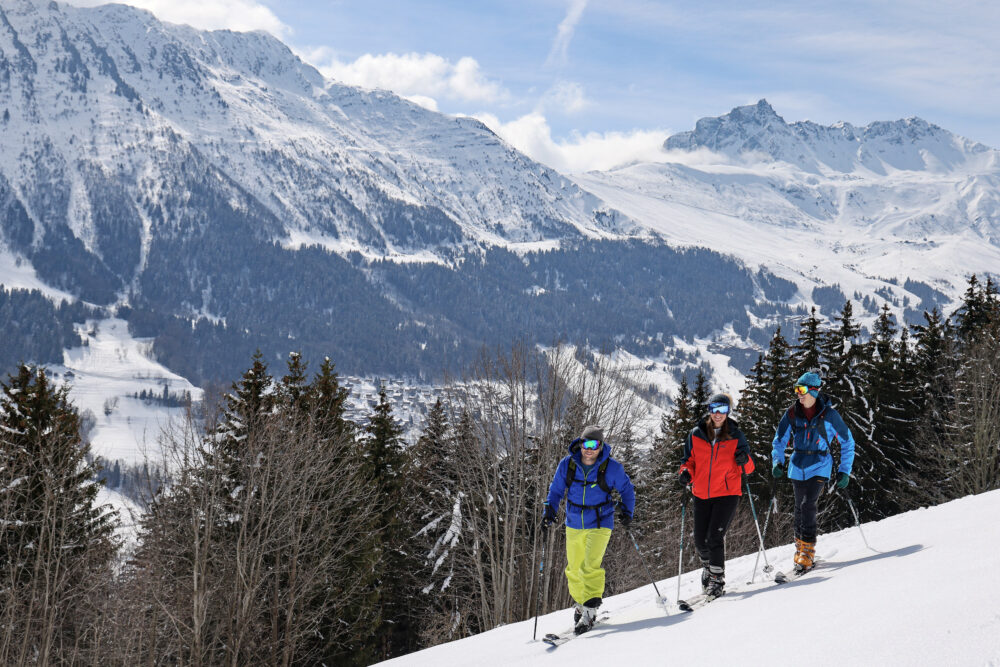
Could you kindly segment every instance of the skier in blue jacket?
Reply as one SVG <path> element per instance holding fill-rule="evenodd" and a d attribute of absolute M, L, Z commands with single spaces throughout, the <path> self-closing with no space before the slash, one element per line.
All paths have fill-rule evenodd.
<path fill-rule="evenodd" d="M 574 618 L 576 633 L 584 632 L 592 627 L 604 594 L 605 572 L 601 565 L 615 522 L 615 504 L 610 492 L 615 489 L 621 496 L 619 521 L 627 528 L 631 522 L 635 504 L 635 495 L 633 485 L 622 464 L 611 457 L 611 446 L 605 442 L 602 429 L 596 426 L 587 426 L 579 437 L 569 444 L 569 455 L 561 460 L 554 475 L 544 507 L 543 525 L 546 529 L 556 521 L 557 508 L 565 495 L 567 503 L 565 520 L 567 560 L 566 574 L 569 591 L 575 603 Z"/>
<path fill-rule="evenodd" d="M 791 405 L 780 420 L 772 444 L 772 476 L 780 479 L 785 473 L 783 469 L 786 448 L 790 446 L 792 451 L 788 464 L 787 475 L 792 482 L 794 494 L 794 532 L 796 547 L 794 562 L 796 571 L 806 571 L 814 566 L 817 525 L 817 501 L 824 484 L 832 477 L 833 457 L 829 446 L 839 440 L 840 448 L 839 478 L 835 486 L 840 489 L 847 488 L 855 454 L 855 443 L 849 428 L 826 396 L 819 393 L 823 381 L 816 372 L 807 372 L 800 376 L 793 388 L 798 400 Z"/>

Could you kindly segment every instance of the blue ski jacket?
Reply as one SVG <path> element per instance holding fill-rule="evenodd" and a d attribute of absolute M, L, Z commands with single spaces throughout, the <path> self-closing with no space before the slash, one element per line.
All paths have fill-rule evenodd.
<path fill-rule="evenodd" d="M 790 479 L 805 480 L 815 477 L 831 478 L 833 458 L 829 448 L 834 441 L 840 441 L 840 457 L 839 472 L 850 474 L 855 454 L 855 442 L 847 425 L 826 396 L 820 394 L 817 399 L 817 412 L 812 420 L 806 420 L 803 410 L 797 400 L 786 411 L 779 423 L 772 444 L 772 465 L 784 464 L 786 447 L 792 448 L 787 474 Z"/>
<path fill-rule="evenodd" d="M 633 484 L 621 463 L 611 457 L 611 446 L 605 442 L 593 467 L 585 475 L 579 448 L 580 438 L 569 444 L 569 454 L 560 461 L 550 486 L 546 503 L 557 510 L 564 496 L 567 501 L 565 525 L 574 529 L 595 528 L 614 528 L 614 516 L 615 504 L 610 493 L 604 491 L 598 484 L 598 474 L 601 464 L 607 461 L 605 472 L 605 481 L 608 488 L 619 493 L 624 510 L 630 515 L 634 512 L 635 496 Z M 570 460 L 575 460 L 576 466 L 574 477 L 567 488 L 567 476 Z"/>

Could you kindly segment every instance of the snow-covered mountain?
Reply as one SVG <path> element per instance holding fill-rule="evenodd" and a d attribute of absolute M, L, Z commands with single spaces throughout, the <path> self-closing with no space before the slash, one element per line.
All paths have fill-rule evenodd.
<path fill-rule="evenodd" d="M 44 0 L 5 0 L 0 6 L 0 286 L 0 325 L 4 331 L 0 368 L 22 359 L 57 365 L 109 387 L 81 343 L 81 326 L 90 321 L 115 332 L 113 348 L 136 351 L 132 392 L 144 388 L 154 360 L 157 386 L 183 387 L 235 379 L 258 348 L 278 367 L 292 350 L 315 363 L 329 355 L 344 374 L 433 380 L 467 366 L 481 352 L 522 340 L 544 346 L 559 340 L 586 348 L 613 347 L 653 372 L 665 393 L 673 389 L 677 371 L 708 363 L 718 381 L 733 390 L 776 324 L 788 324 L 816 303 L 827 317 L 852 297 L 861 321 L 871 321 L 882 302 L 912 321 L 924 309 L 956 302 L 968 272 L 995 271 L 1000 264 L 999 153 L 916 119 L 867 126 L 787 124 L 765 102 L 697 123 L 696 130 L 668 138 L 664 160 L 567 178 L 517 152 L 477 121 L 431 112 L 387 92 L 363 90 L 325 79 L 275 38 L 261 33 L 206 32 L 160 22 L 147 12 L 118 4 L 82 9 Z M 151 414 L 142 410 L 98 425 L 107 432 L 134 433 Z M 95 394 L 85 399 L 99 417 L 104 402 Z M 106 452 L 130 445 L 114 441 Z"/>
<path fill-rule="evenodd" d="M 1000 546 L 1000 532 L 982 529 L 981 517 L 995 517 L 1000 510 L 1000 490 L 890 517 L 863 527 L 863 535 L 856 527 L 820 536 L 816 553 L 828 562 L 800 580 L 779 586 L 764 580 L 759 566 L 753 584 L 749 583 L 756 558 L 754 554 L 727 562 L 727 595 L 690 614 L 668 605 L 668 614 L 657 604 L 652 585 L 604 599 L 610 620 L 555 650 L 540 641 L 532 641 L 533 621 L 524 621 L 381 663 L 396 666 L 522 665 L 577 666 L 582 664 L 795 666 L 805 663 L 818 666 L 997 665 L 1000 661 L 1000 621 L 995 602 L 1000 592 L 1000 577 L 978 576 L 991 570 L 993 555 Z M 538 618 L 538 636 L 570 628 L 573 613 L 566 608 Z M 768 561 L 790 568 L 793 545 L 768 550 Z M 681 576 L 681 597 L 697 592 L 699 570 Z M 671 603 L 677 598 L 677 577 L 657 582 L 658 589 Z M 970 549 L 970 534 L 980 541 Z"/>
<path fill-rule="evenodd" d="M 933 286 L 953 299 L 970 273 L 996 272 L 1000 266 L 1000 151 L 969 141 L 918 118 L 872 123 L 859 129 L 845 122 L 826 127 L 810 122 L 786 123 L 764 99 L 754 105 L 736 108 L 726 115 L 699 120 L 694 130 L 667 138 L 663 162 L 634 164 L 613 170 L 579 175 L 575 181 L 621 211 L 676 243 L 711 247 L 741 258 L 752 266 L 764 266 L 799 285 L 803 303 L 810 300 L 812 287 L 838 285 L 847 297 L 883 290 L 901 315 L 905 301 L 919 303 L 919 295 L 902 287 L 907 279 Z"/>
<path fill-rule="evenodd" d="M 205 32 L 160 22 L 147 12 L 122 5 L 79 8 L 41 0 L 10 0 L 0 10 L 0 202 L 17 209 L 18 225 L 5 225 L 6 241 L 20 251 L 44 242 L 44 237 L 66 229 L 123 280 L 142 270 L 152 240 L 166 228 L 180 232 L 202 218 L 194 208 L 205 203 L 188 192 L 196 185 L 206 188 L 247 225 L 247 233 L 292 246 L 315 242 L 342 250 L 421 254 L 472 241 L 512 243 L 615 232 L 627 224 L 567 179 L 510 148 L 477 120 L 435 114 L 389 93 L 345 86 L 325 79 L 272 36 L 262 33 Z M 116 228 L 108 228 L 101 213 L 113 204 L 122 214 Z M 127 247 L 119 249 L 109 236 L 129 236 Z"/>

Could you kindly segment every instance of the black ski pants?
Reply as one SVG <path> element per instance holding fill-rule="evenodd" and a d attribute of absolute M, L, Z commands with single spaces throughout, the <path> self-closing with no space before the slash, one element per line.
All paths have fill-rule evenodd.
<path fill-rule="evenodd" d="M 792 480 L 794 495 L 794 533 L 795 537 L 807 542 L 816 543 L 817 533 L 817 501 L 828 478 L 820 477 L 813 477 L 807 480 Z"/>
<path fill-rule="evenodd" d="M 713 572 L 720 573 L 724 570 L 725 556 L 724 537 L 729 524 L 734 514 L 739 501 L 739 496 L 733 495 L 729 495 L 706 499 L 694 498 L 694 537 L 695 547 L 703 563 L 707 562 Z"/>

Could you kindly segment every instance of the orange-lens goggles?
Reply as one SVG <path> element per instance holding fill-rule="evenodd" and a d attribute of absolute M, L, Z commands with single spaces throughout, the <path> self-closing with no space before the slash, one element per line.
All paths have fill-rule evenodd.
<path fill-rule="evenodd" d="M 794 385 L 794 393 L 800 396 L 804 395 L 809 392 L 812 388 L 805 385 Z"/>

